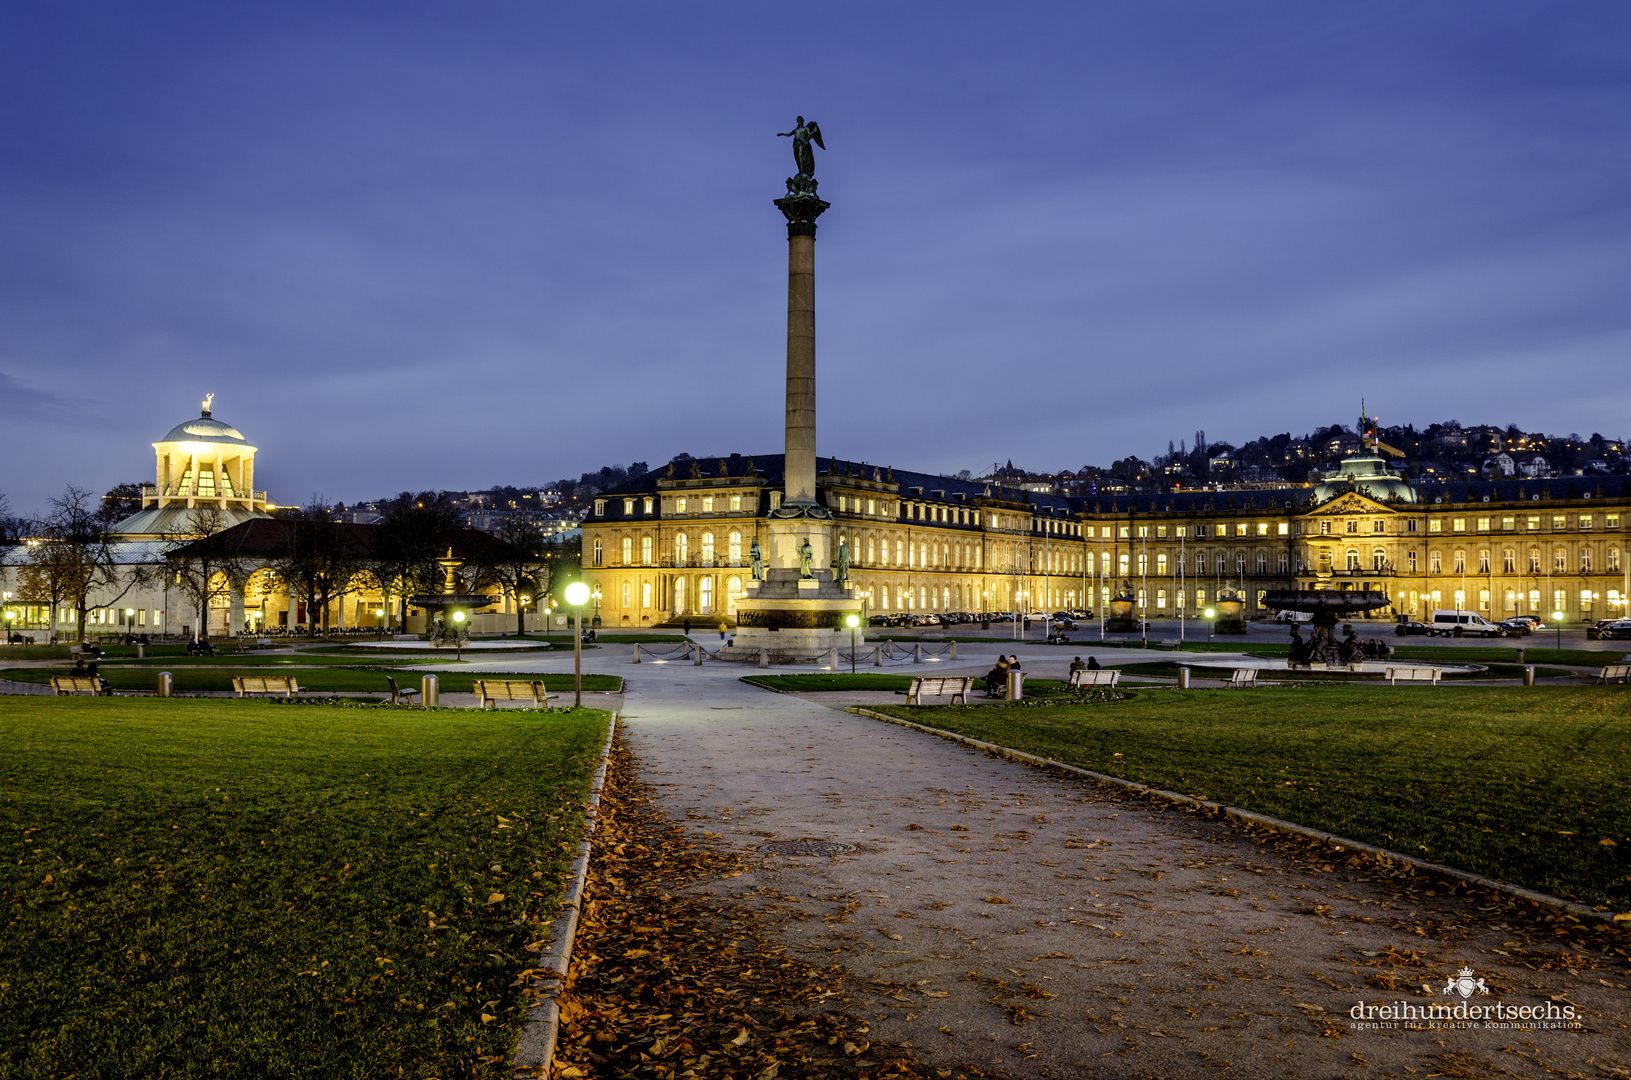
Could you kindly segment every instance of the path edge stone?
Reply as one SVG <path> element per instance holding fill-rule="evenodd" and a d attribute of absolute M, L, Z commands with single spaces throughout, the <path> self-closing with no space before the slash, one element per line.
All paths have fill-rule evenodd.
<path fill-rule="evenodd" d="M 516 1044 L 512 1068 L 517 1076 L 546 1077 L 550 1075 L 557 1043 L 560 1015 L 558 1000 L 568 968 L 574 943 L 583 893 L 586 886 L 593 839 L 598 823 L 598 810 L 609 764 L 609 755 L 621 716 L 621 710 L 613 710 L 586 806 L 583 834 L 570 869 L 558 916 L 548 926 L 547 939 L 533 966 L 535 1003 L 529 1007 L 526 1020 Z"/>
<path fill-rule="evenodd" d="M 1631 915 L 1595 910 L 1587 906 L 1460 869 L 1439 864 L 1241 808 L 1232 807 L 1104 774 L 973 738 L 962 734 L 882 714 L 862 706 L 849 706 L 847 712 L 931 734 L 1019 763 L 1074 777 L 1079 777 L 1164 801 L 1199 808 L 1211 816 L 1256 825 L 1320 841 L 1339 851 L 1354 850 L 1402 863 L 1435 878 L 1477 885 L 1579 920 L 1591 920 L 1608 923 L 1625 922 Z"/>

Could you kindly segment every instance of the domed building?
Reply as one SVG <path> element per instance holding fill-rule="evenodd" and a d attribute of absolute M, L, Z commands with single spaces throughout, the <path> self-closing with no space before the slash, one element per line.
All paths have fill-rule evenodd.
<path fill-rule="evenodd" d="M 155 485 L 142 487 L 142 509 L 114 526 L 113 532 L 129 540 L 175 538 L 197 532 L 196 524 L 190 520 L 196 507 L 213 507 L 221 512 L 214 531 L 268 516 L 266 492 L 254 490 L 254 460 L 257 450 L 239 430 L 211 415 L 212 394 L 205 398 L 200 416 L 175 425 L 162 439 L 152 444 L 156 454 Z"/>
<path fill-rule="evenodd" d="M 1359 456 L 1344 459 L 1338 468 L 1326 473 L 1322 482 L 1314 488 L 1315 503 L 1323 503 L 1345 492 L 1356 491 L 1380 502 L 1414 503 L 1418 501 L 1417 491 L 1404 479 L 1392 470 L 1382 458 L 1364 453 Z"/>

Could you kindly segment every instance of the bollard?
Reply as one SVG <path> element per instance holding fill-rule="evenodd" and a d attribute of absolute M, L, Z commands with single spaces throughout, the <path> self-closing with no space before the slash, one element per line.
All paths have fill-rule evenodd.
<path fill-rule="evenodd" d="M 636 664 L 641 663 L 641 653 L 640 646 L 637 642 L 633 647 L 633 657 L 632 662 Z"/>
<path fill-rule="evenodd" d="M 138 659 L 145 659 L 145 645 L 138 643 L 136 647 L 137 652 L 136 653 Z"/>
<path fill-rule="evenodd" d="M 1523 685 L 1527 687 L 1533 687 L 1535 684 L 1535 673 L 1536 669 L 1534 665 L 1526 665 L 1524 668 L 1523 681 Z"/>
<path fill-rule="evenodd" d="M 1024 673 L 1019 670 L 1010 670 L 1007 675 L 1008 681 L 1007 697 L 1010 702 L 1023 699 L 1023 683 Z"/>
<path fill-rule="evenodd" d="M 920 643 L 914 644 L 913 655 L 914 663 L 922 663 L 922 647 Z"/>
<path fill-rule="evenodd" d="M 694 666 L 702 666 L 703 662 L 703 648 L 698 644 L 693 647 L 693 662 Z"/>
<path fill-rule="evenodd" d="M 1190 689 L 1191 669 L 1182 665 L 1178 671 L 1178 688 L 1186 690 Z"/>
<path fill-rule="evenodd" d="M 426 708 L 439 706 L 438 676 L 433 675 L 424 675 L 421 681 L 421 705 Z"/>
<path fill-rule="evenodd" d="M 875 646 L 874 653 L 874 667 L 883 667 L 883 646 Z"/>
<path fill-rule="evenodd" d="M 172 696 L 173 686 L 173 678 L 171 673 L 166 671 L 158 672 L 157 692 L 157 696 L 167 698 Z"/>
<path fill-rule="evenodd" d="M 761 668 L 769 668 L 767 647 L 761 646 L 759 650 L 758 666 Z"/>
<path fill-rule="evenodd" d="M 949 656 L 950 660 L 955 661 L 957 660 L 957 644 L 954 639 L 950 644 L 950 651 Z"/>
<path fill-rule="evenodd" d="M 825 660 L 825 666 L 828 671 L 837 671 L 837 648 L 828 648 Z"/>
<path fill-rule="evenodd" d="M 1525 660 L 1525 647 L 1516 647 L 1516 662 L 1521 665 Z"/>

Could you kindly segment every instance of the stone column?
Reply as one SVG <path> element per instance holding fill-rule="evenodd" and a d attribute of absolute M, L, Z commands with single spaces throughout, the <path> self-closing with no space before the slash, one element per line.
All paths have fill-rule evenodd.
<path fill-rule="evenodd" d="M 807 505 L 816 502 L 816 443 L 814 223 L 812 219 L 807 233 L 794 231 L 794 224 L 790 221 L 786 361 L 785 454 L 785 486 L 784 505 Z"/>

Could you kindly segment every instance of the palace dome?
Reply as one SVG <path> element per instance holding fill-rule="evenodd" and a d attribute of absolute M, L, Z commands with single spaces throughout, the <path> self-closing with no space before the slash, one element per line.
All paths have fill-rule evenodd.
<path fill-rule="evenodd" d="M 200 417 L 188 420 L 175 426 L 159 441 L 164 443 L 183 442 L 199 442 L 247 445 L 247 440 L 243 434 L 233 427 L 212 417 L 209 411 L 205 409 Z"/>
<path fill-rule="evenodd" d="M 1382 458 L 1370 456 L 1344 459 L 1338 468 L 1325 474 L 1323 481 L 1314 488 L 1315 502 L 1324 502 L 1347 491 L 1357 491 L 1381 502 L 1392 501 L 1410 503 L 1418 502 L 1418 495 L 1408 482 L 1391 470 Z"/>

